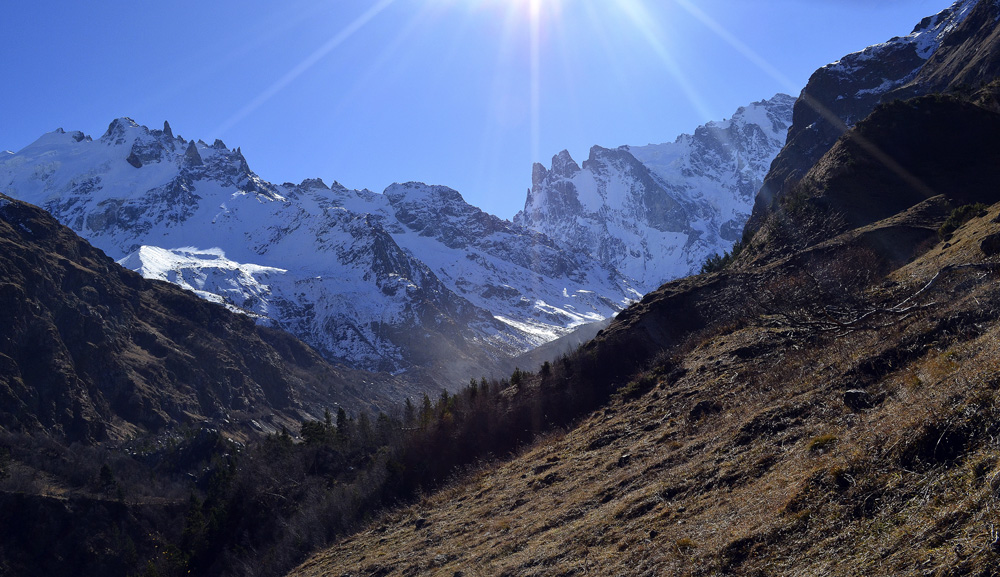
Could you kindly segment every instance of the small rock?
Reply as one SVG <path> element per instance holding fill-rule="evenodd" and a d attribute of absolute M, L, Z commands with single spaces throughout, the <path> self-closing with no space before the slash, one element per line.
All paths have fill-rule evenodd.
<path fill-rule="evenodd" d="M 550 473 L 538 482 L 544 486 L 548 486 L 553 484 L 562 480 L 562 478 L 556 473 Z"/>
<path fill-rule="evenodd" d="M 992 256 L 1000 253 L 1000 233 L 994 233 L 984 238 L 981 242 L 980 247 L 983 253 L 987 256 Z"/>
<path fill-rule="evenodd" d="M 619 467 L 627 466 L 630 461 L 632 457 L 630 454 L 626 453 L 627 454 L 622 454 L 619 458 L 617 463 Z"/>
<path fill-rule="evenodd" d="M 717 401 L 711 400 L 702 400 L 695 404 L 689 413 L 689 420 L 696 421 L 707 415 L 721 412 L 723 409 L 722 405 Z"/>
<path fill-rule="evenodd" d="M 844 393 L 844 404 L 853 410 L 861 410 L 869 408 L 872 406 L 872 402 L 871 395 L 866 391 L 859 389 L 851 389 Z"/>

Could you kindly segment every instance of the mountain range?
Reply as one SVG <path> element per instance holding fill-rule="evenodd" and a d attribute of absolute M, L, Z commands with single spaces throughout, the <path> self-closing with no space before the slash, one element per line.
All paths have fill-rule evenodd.
<path fill-rule="evenodd" d="M 864 50 L 818 70 L 793 106 L 788 142 L 771 164 L 743 231 L 722 230 L 754 171 L 716 179 L 701 175 L 728 204 L 711 205 L 694 191 L 659 201 L 646 193 L 673 186 L 657 166 L 699 166 L 685 151 L 714 149 L 729 169 L 746 161 L 749 148 L 725 145 L 729 128 L 764 144 L 779 130 L 758 131 L 737 118 L 678 142 L 659 156 L 630 148 L 596 149 L 582 167 L 562 153 L 538 175 L 520 224 L 500 221 L 461 203 L 457 191 L 419 184 L 396 185 L 379 194 L 315 182 L 273 185 L 251 173 L 238 150 L 186 140 L 121 119 L 100 139 L 59 131 L 0 161 L 0 183 L 44 208 L 0 195 L 0 432 L 0 574 L 35 575 L 484 575 L 919 575 L 992 577 L 1000 564 L 1000 283 L 1000 1 L 960 0 L 904 37 Z M 551 225 L 551 233 L 530 232 L 562 279 L 609 273 L 607 285 L 641 293 L 640 281 L 605 263 L 622 256 L 611 236 L 650 245 L 660 227 L 704 251 L 693 216 L 740 243 L 712 269 L 661 284 L 610 318 L 546 343 L 504 378 L 484 378 L 384 411 L 367 394 L 407 399 L 412 371 L 436 369 L 433 363 L 396 368 L 428 342 L 466 355 L 451 330 L 495 336 L 486 350 L 467 352 L 472 362 L 488 361 L 536 324 L 581 314 L 579 308 L 528 306 L 522 328 L 485 307 L 494 296 L 456 289 L 466 253 L 513 264 L 535 253 L 515 251 L 527 218 Z M 366 373 L 333 364 L 283 331 L 274 311 L 291 292 L 274 279 L 294 273 L 305 297 L 336 273 L 355 298 L 410 295 L 397 310 L 414 323 L 393 334 L 388 321 L 372 334 L 403 351 L 378 366 L 404 373 Z M 611 241 L 574 249 L 563 246 L 594 225 Z M 628 232 L 594 219 L 629 213 L 637 220 Z M 742 118 L 769 118 L 774 101 L 746 107 Z M 45 211 L 51 207 L 67 225 L 107 245 L 108 256 Z M 564 202 L 573 218 L 560 221 L 547 202 Z M 206 245 L 231 230 L 246 243 Z M 199 292 L 136 274 L 115 260 Z M 314 268 L 265 257 L 297 256 Z M 845 99 L 865 102 L 831 113 Z"/>
<path fill-rule="evenodd" d="M 536 164 L 526 206 L 510 223 L 470 206 L 455 189 L 418 183 L 393 184 L 381 193 L 326 184 L 320 179 L 274 185 L 254 174 L 240 150 L 175 136 L 169 124 L 153 130 L 122 117 L 112 122 L 100 138 L 57 129 L 20 151 L 0 156 L 0 190 L 45 209 L 128 268 L 148 278 L 166 280 L 300 338 L 331 362 L 408 379 L 420 389 L 454 388 L 475 375 L 509 373 L 515 357 L 584 325 L 608 319 L 664 280 L 696 271 L 707 254 L 728 250 L 749 213 L 752 194 L 780 145 L 791 115 L 792 97 L 780 96 L 739 109 L 731 120 L 711 123 L 668 144 L 612 149 L 595 148 L 581 170 L 565 152 L 557 155 L 549 172 Z"/>

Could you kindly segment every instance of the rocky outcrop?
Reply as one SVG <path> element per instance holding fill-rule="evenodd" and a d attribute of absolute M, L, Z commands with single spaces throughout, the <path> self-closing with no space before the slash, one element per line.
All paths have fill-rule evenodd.
<path fill-rule="evenodd" d="M 808 171 L 834 144 L 845 131 L 868 116 L 879 103 L 939 91 L 971 81 L 978 83 L 991 75 L 995 39 L 984 43 L 982 36 L 994 38 L 998 7 L 990 0 L 958 0 L 949 8 L 920 22 L 910 35 L 866 48 L 819 69 L 813 74 L 795 104 L 792 124 L 786 145 L 777 156 L 758 193 L 747 229 L 755 231 L 775 206 L 777 199 L 789 193 Z"/>
<path fill-rule="evenodd" d="M 979 202 L 992 203 L 997 201 L 996 181 L 1000 180 L 1000 115 L 954 97 L 931 95 L 882 105 L 837 142 L 792 191 L 807 199 L 825 213 L 840 215 L 846 225 L 853 228 L 872 223 L 907 209 L 933 196 L 944 195 L 957 206 Z"/>

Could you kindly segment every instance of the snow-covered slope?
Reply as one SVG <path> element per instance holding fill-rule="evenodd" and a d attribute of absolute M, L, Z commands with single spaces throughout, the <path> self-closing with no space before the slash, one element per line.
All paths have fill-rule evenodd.
<path fill-rule="evenodd" d="M 693 135 L 682 135 L 671 143 L 643 146 L 623 146 L 613 150 L 595 146 L 581 168 L 565 150 L 554 157 L 549 170 L 537 163 L 533 170 L 533 183 L 523 210 L 515 216 L 514 222 L 571 246 L 579 252 L 592 254 L 608 267 L 616 268 L 635 280 L 642 293 L 654 289 L 667 280 L 697 272 L 707 256 L 729 250 L 740 235 L 752 206 L 754 197 L 771 162 L 784 143 L 791 120 L 794 98 L 780 93 L 773 98 L 740 108 L 731 119 L 700 126 Z"/>
<path fill-rule="evenodd" d="M 15 154 L 0 157 L 0 191 L 43 207 L 121 263 L 150 277 L 165 279 L 285 329 L 317 348 L 325 357 L 359 368 L 397 372 L 413 368 L 431 369 L 444 384 L 458 385 L 471 375 L 492 370 L 503 360 L 568 332 L 580 324 L 609 317 L 639 295 L 621 274 L 584 256 L 566 252 L 545 237 L 478 211 L 451 189 L 412 183 L 392 186 L 382 194 L 309 180 L 299 184 L 272 185 L 251 172 L 239 149 L 229 150 L 220 140 L 211 145 L 174 136 L 169 126 L 154 131 L 123 118 L 113 121 L 101 139 L 57 130 Z"/>

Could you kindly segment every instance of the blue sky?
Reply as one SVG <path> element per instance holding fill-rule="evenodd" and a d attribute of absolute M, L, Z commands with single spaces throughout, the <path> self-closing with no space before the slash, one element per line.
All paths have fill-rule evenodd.
<path fill-rule="evenodd" d="M 797 94 L 813 70 L 849 52 L 908 33 L 920 19 L 949 6 L 950 0 L 759 0 L 297 0 L 127 1 L 73 2 L 38 0 L 5 3 L 1 25 L 0 150 L 18 150 L 57 126 L 100 136 L 114 117 L 126 116 L 157 129 L 167 119 L 176 135 L 240 146 L 251 167 L 264 179 L 279 183 L 315 177 L 379 191 L 394 182 L 413 180 L 456 187 L 470 203 L 508 219 L 523 206 L 533 161 L 545 163 L 563 148 L 581 162 L 594 143 L 608 147 L 666 142 L 706 121 L 728 117 L 737 107 L 782 92 Z"/>

